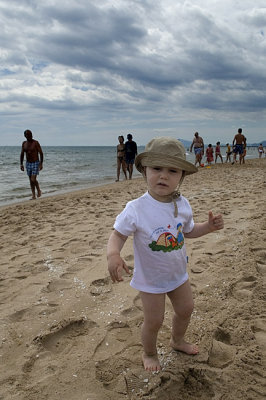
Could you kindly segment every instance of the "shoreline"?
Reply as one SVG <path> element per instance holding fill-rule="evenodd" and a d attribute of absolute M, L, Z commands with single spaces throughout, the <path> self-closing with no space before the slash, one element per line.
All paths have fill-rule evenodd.
<path fill-rule="evenodd" d="M 30 191 L 30 185 L 29 188 L 29 199 L 25 200 L 17 201 L 11 202 L 13 203 L 4 204 L 0 205 L 0 210 L 4 208 L 13 207 L 26 204 L 29 202 L 40 202 L 45 200 L 48 199 L 60 197 L 64 197 L 70 195 L 81 195 L 88 191 L 88 192 L 91 191 L 99 189 L 100 190 L 104 190 L 105 188 L 112 187 L 116 184 L 122 184 L 127 182 L 126 180 L 122 180 L 118 182 L 114 181 L 112 182 L 103 182 L 98 184 L 94 184 L 85 188 L 81 188 L 73 190 L 74 189 L 64 190 L 56 193 L 46 194 L 42 195 L 40 198 L 36 198 L 36 200 L 34 201 L 30 199 L 31 194 Z M 144 179 L 140 176 L 138 177 L 133 177 L 132 180 L 133 181 L 140 179 Z M 128 182 L 130 182 L 129 179 Z"/>
<path fill-rule="evenodd" d="M 56 193 L 46 194 L 45 193 L 34 201 L 38 202 L 43 201 L 46 199 L 54 198 L 54 199 L 64 196 L 75 194 L 80 195 L 84 194 L 88 191 L 98 190 L 104 190 L 104 188 L 112 187 L 117 184 L 124 184 L 128 182 L 130 184 L 129 180 L 127 181 L 123 179 L 118 182 L 114 181 L 110 182 L 104 182 L 92 184 L 87 187 L 83 188 L 71 189 L 67 190 L 67 189 Z M 243 169 L 247 165 L 259 162 L 263 163 L 264 157 L 262 159 L 256 158 L 251 159 L 247 159 L 245 165 L 239 165 L 239 162 L 233 166 L 231 163 L 227 163 L 221 164 L 221 162 L 211 165 L 210 168 L 214 169 L 223 167 L 228 168 L 229 166 L 232 168 L 242 167 Z M 29 198 L 26 200 L 14 200 L 14 202 L 0 205 L 0 210 L 9 207 L 15 207 L 21 205 L 27 204 L 27 203 L 32 201 L 30 198 L 31 195 L 29 186 Z M 133 176 L 132 181 L 139 180 L 143 179 L 141 175 L 137 176 Z M 206 165 L 202 168 L 197 168 L 201 171 L 210 167 Z"/>
<path fill-rule="evenodd" d="M 265 180 L 266 159 L 249 161 L 243 166 L 218 164 L 210 168 L 201 168 L 199 173 L 187 176 L 182 185 L 182 193 L 191 203 L 195 222 L 205 222 L 209 209 L 224 214 L 225 229 L 196 239 L 186 240 L 188 259 L 188 270 L 195 306 L 185 340 L 199 344 L 200 353 L 192 357 L 170 349 L 172 309 L 167 299 L 165 319 L 158 338 L 158 352 L 162 370 L 154 375 L 143 370 L 141 359 L 140 328 L 143 321 L 142 307 L 139 293 L 130 286 L 131 276 L 124 275 L 124 282 L 113 284 L 107 272 L 106 247 L 116 215 L 121 212 L 127 202 L 143 194 L 147 190 L 143 178 L 117 182 L 102 186 L 1 207 L 0 219 L 1 253 L 0 286 L 0 340 L 0 397 L 9 400 L 56 400 L 91 399 L 95 400 L 162 399 L 176 398 L 176 393 L 184 400 L 207 399 L 245 400 L 263 398 L 266 354 L 265 349 L 266 331 L 265 308 L 266 255 L 265 248 Z M 129 237 L 121 252 L 131 272 L 134 268 L 133 239 Z"/>

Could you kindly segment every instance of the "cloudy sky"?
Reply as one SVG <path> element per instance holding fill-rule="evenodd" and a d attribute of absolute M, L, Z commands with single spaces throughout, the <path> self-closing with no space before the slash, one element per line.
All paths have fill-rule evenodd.
<path fill-rule="evenodd" d="M 209 143 L 232 141 L 238 127 L 242 127 L 249 143 L 266 140 L 266 0 L 141 0 L 0 0 L 1 48 L 0 79 L 0 145 L 21 145 L 24 129 L 30 129 L 42 145 L 116 145 L 118 135 L 132 133 L 137 143 L 144 144 L 154 136 L 166 135 L 191 140 L 196 130 Z"/>

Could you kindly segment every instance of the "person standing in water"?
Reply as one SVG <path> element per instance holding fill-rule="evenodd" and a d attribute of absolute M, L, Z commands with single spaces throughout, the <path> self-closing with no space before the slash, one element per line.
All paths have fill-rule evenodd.
<path fill-rule="evenodd" d="M 30 185 L 32 193 L 32 199 L 35 200 L 36 198 L 36 191 L 37 193 L 37 197 L 41 197 L 42 192 L 41 191 L 37 180 L 37 176 L 39 172 L 43 167 L 43 152 L 41 147 L 38 141 L 33 139 L 31 130 L 25 130 L 24 135 L 27 140 L 22 143 L 22 147 L 20 157 L 20 165 L 21 171 L 24 171 L 24 163 L 23 165 L 24 157 L 24 153 L 26 153 L 26 170 L 30 181 Z"/>

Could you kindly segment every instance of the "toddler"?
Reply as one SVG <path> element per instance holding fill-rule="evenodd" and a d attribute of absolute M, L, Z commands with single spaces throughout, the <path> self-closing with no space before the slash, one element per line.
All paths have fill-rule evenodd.
<path fill-rule="evenodd" d="M 209 144 L 206 150 L 206 157 L 208 165 L 211 165 L 211 161 L 212 163 L 214 159 L 213 156 L 213 148 L 211 144 Z"/>
<path fill-rule="evenodd" d="M 231 147 L 228 142 L 226 145 L 227 146 L 226 155 L 226 163 L 227 161 L 231 162 L 231 153 L 232 155 Z"/>
<path fill-rule="evenodd" d="M 220 142 L 218 142 L 216 143 L 215 152 L 215 164 L 217 161 L 218 156 L 220 158 L 222 163 L 223 163 L 223 159 L 221 153 L 220 146 Z"/>
<path fill-rule="evenodd" d="M 122 281 L 123 270 L 129 273 L 128 268 L 120 253 L 129 235 L 134 235 L 134 253 L 135 261 L 133 277 L 130 284 L 134 288 L 139 290 L 143 308 L 144 320 L 141 330 L 141 336 L 143 347 L 142 359 L 145 370 L 152 371 L 160 371 L 160 363 L 158 358 L 156 345 L 158 332 L 163 322 L 165 309 L 165 296 L 169 297 L 173 307 L 172 334 L 170 344 L 173 349 L 187 354 L 194 355 L 198 353 L 198 347 L 185 341 L 184 337 L 188 326 L 193 308 L 193 297 L 186 268 L 187 260 L 184 238 L 196 238 L 206 234 L 223 228 L 223 220 L 221 215 L 214 216 L 210 210 L 207 222 L 201 223 L 194 223 L 191 207 L 187 199 L 179 194 L 179 189 L 185 176 L 197 172 L 197 168 L 186 160 L 184 145 L 176 139 L 164 137 L 152 139 L 145 147 L 145 151 L 137 156 L 135 162 L 136 167 L 142 174 L 147 183 L 147 192 L 140 197 L 128 203 L 123 211 L 117 217 L 114 225 L 114 229 L 108 241 L 107 250 L 108 269 L 113 282 Z"/>

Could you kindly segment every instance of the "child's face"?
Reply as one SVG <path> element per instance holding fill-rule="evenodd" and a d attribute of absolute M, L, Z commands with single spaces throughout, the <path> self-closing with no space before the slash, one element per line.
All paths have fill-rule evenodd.
<path fill-rule="evenodd" d="M 174 191 L 178 185 L 182 176 L 182 170 L 177 169 L 173 168 L 159 167 L 146 167 L 146 175 L 148 190 L 151 196 L 155 199 L 162 202 L 170 202 L 169 195 L 171 195 Z"/>

